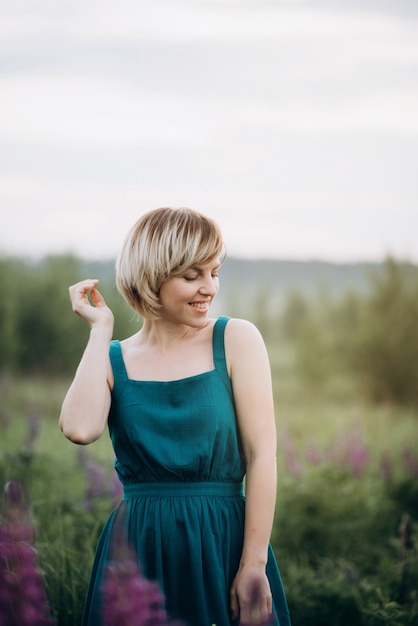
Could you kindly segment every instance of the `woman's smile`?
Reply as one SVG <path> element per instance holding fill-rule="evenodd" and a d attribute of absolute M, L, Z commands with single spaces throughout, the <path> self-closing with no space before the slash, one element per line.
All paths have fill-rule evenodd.
<path fill-rule="evenodd" d="M 202 301 L 204 302 L 198 301 L 194 301 L 196 302 L 190 302 L 189 305 L 194 308 L 198 309 L 200 311 L 205 312 L 209 310 L 210 302 L 211 301 Z"/>

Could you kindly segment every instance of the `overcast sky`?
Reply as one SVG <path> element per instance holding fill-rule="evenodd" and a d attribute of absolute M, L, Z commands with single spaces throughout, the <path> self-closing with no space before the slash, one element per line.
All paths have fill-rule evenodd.
<path fill-rule="evenodd" d="M 215 218 L 222 227 L 230 255 L 245 257 L 311 258 L 341 261 L 380 260 L 388 253 L 418 262 L 418 3 L 414 0 L 265 0 L 0 0 L 0 254 L 39 255 L 71 251 L 88 258 L 110 258 L 115 256 L 129 227 L 145 211 L 161 206 L 191 206 Z"/>

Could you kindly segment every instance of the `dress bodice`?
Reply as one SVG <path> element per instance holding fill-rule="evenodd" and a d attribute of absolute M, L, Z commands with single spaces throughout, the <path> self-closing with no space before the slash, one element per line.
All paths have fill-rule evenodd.
<path fill-rule="evenodd" d="M 111 342 L 110 355 L 114 376 L 114 384 L 109 422 L 109 429 L 116 457 L 115 467 L 122 483 L 197 481 L 239 482 L 243 479 L 245 467 L 240 449 L 231 382 L 227 372 L 224 343 L 224 333 L 228 318 L 222 317 L 214 323 L 212 344 L 214 369 L 194 376 L 166 382 L 133 380 L 128 377 L 119 341 Z"/>

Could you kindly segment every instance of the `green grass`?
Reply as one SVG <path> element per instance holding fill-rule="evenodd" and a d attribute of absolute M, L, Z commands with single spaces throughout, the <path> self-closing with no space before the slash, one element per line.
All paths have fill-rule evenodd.
<path fill-rule="evenodd" d="M 418 451 L 418 414 L 416 410 L 389 404 L 373 405 L 362 396 L 357 380 L 336 372 L 317 384 L 305 381 L 298 375 L 291 347 L 282 344 L 279 348 L 270 348 L 277 425 L 279 441 L 285 432 L 291 436 L 299 450 L 304 450 L 307 445 L 313 444 L 321 448 L 331 445 L 335 440 L 355 431 L 360 433 L 376 460 L 385 451 L 391 452 L 395 458 L 399 456 L 405 444 Z"/>
<path fill-rule="evenodd" d="M 295 373 L 292 351 L 271 354 L 279 440 L 279 472 L 277 509 L 272 538 L 286 588 L 294 626 L 376 626 L 380 624 L 418 625 L 417 579 L 418 511 L 418 475 L 404 468 L 403 449 L 418 451 L 418 416 L 414 411 L 394 406 L 371 405 L 364 400 L 352 380 L 335 375 L 317 385 L 308 384 Z M 75 626 L 79 624 L 91 565 L 99 533 L 112 505 L 110 496 L 95 497 L 85 509 L 86 478 L 79 447 L 66 440 L 58 428 L 58 412 L 70 380 L 17 378 L 1 384 L 0 437 L 0 481 L 18 479 L 23 483 L 27 494 L 30 514 L 37 531 L 36 546 L 58 626 Z M 340 457 L 333 458 L 329 451 L 334 446 L 352 445 L 353 432 L 357 443 L 371 455 L 366 467 L 357 478 Z M 108 473 L 111 482 L 113 455 L 109 439 L 106 433 L 100 440 L 80 450 Z M 412 547 L 406 548 L 402 544 L 399 527 L 406 514 L 410 518 Z M 390 452 L 393 467 L 390 477 L 382 476 L 379 463 L 384 452 Z M 286 446 L 290 440 L 301 471 L 293 474 L 289 469 Z M 311 445 L 326 456 L 321 463 L 313 464 L 305 455 Z M 28 435 L 37 415 L 40 429 L 32 443 Z"/>

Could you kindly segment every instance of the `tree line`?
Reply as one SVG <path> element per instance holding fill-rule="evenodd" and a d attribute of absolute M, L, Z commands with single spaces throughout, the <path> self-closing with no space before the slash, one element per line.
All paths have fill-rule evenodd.
<path fill-rule="evenodd" d="M 418 267 L 398 262 L 392 258 L 387 258 L 379 271 L 370 275 L 368 292 L 360 294 L 354 290 L 348 290 L 339 298 L 329 298 L 326 292 L 320 290 L 314 302 L 308 302 L 299 292 L 294 292 L 288 299 L 281 318 L 282 333 L 295 345 L 297 367 L 302 375 L 315 384 L 321 384 L 328 376 L 337 374 L 348 375 L 356 378 L 363 393 L 373 402 L 418 406 Z"/>
<path fill-rule="evenodd" d="M 2 295 L 0 302 L 0 371 L 14 373 L 52 375 L 66 375 L 74 371 L 87 341 L 88 327 L 73 313 L 68 293 L 68 287 L 86 277 L 99 278 L 101 291 L 115 315 L 115 336 L 122 337 L 129 333 L 128 328 L 134 329 L 140 326 L 134 315 L 115 290 L 113 273 L 108 271 L 108 264 L 92 266 L 86 275 L 86 266 L 81 259 L 70 255 L 48 257 L 36 263 L 27 262 L 20 259 L 0 259 L 0 287 Z"/>
<path fill-rule="evenodd" d="M 297 373 L 316 385 L 337 371 L 358 377 L 371 401 L 390 402 L 418 406 L 418 266 L 387 258 L 377 272 L 369 276 L 368 290 L 347 289 L 342 295 L 331 295 L 320 286 L 314 299 L 296 288 L 287 294 L 284 305 L 276 306 L 277 298 L 269 285 L 263 284 L 249 301 L 239 302 L 233 289 L 222 295 L 223 313 L 251 318 L 259 327 L 269 346 L 282 341 L 293 348 Z M 48 257 L 35 263 L 13 258 L 0 258 L 0 372 L 7 373 L 55 375 L 70 375 L 75 369 L 87 341 L 88 329 L 72 311 L 68 295 L 68 286 L 88 276 L 100 279 L 100 289 L 115 315 L 115 337 L 122 338 L 136 331 L 141 323 L 116 290 L 113 263 L 87 263 L 75 256 L 65 255 Z"/>

